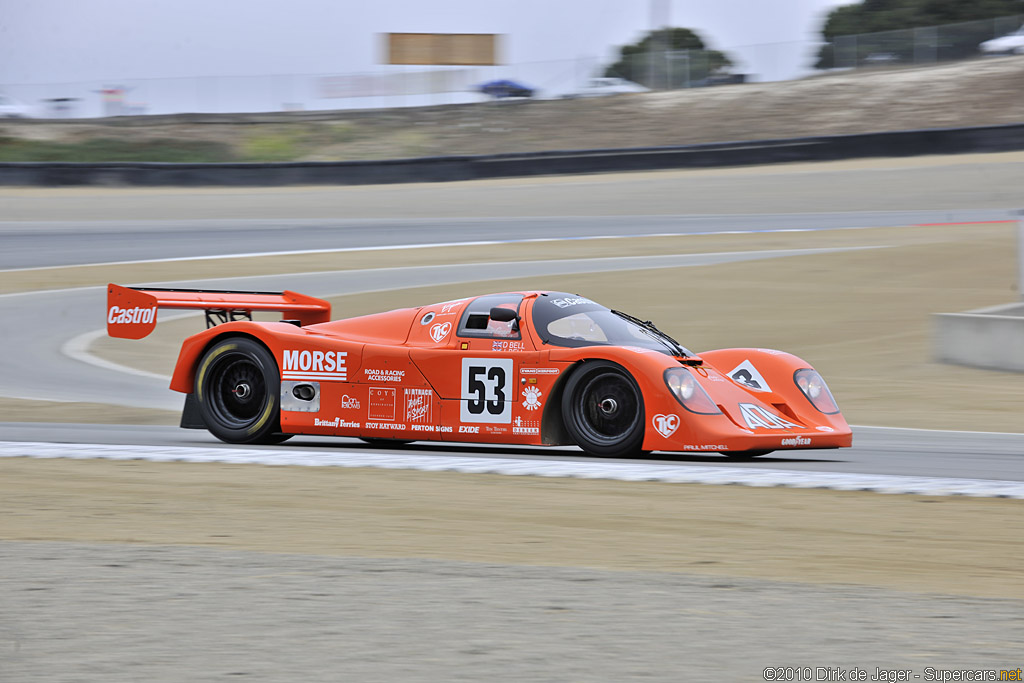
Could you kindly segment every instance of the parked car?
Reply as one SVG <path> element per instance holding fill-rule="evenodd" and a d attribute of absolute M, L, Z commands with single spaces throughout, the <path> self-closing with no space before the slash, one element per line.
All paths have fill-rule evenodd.
<path fill-rule="evenodd" d="M 0 94 L 0 118 L 26 118 L 31 116 L 31 108 L 28 106 L 6 95 Z"/>
<path fill-rule="evenodd" d="M 565 95 L 566 98 L 583 97 L 595 97 L 627 93 L 649 92 L 650 89 L 631 81 L 616 77 L 590 78 L 579 91 Z"/>
<path fill-rule="evenodd" d="M 536 90 L 526 85 L 507 79 L 499 79 L 482 84 L 478 88 L 481 92 L 497 99 L 517 97 L 531 97 L 535 94 Z"/>
<path fill-rule="evenodd" d="M 1024 54 L 1024 24 L 1017 31 L 997 38 L 982 42 L 979 46 L 981 52 L 987 54 Z"/>
<path fill-rule="evenodd" d="M 896 63 L 900 61 L 899 55 L 893 52 L 875 52 L 867 55 L 864 59 L 864 63 L 871 65 L 884 65 Z"/>

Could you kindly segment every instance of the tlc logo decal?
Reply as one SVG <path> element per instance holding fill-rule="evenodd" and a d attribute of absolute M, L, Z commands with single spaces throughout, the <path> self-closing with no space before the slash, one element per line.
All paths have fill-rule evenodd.
<path fill-rule="evenodd" d="M 666 438 L 672 435 L 678 429 L 680 422 L 679 416 L 675 414 L 657 414 L 652 419 L 652 423 L 657 432 Z"/>
<path fill-rule="evenodd" d="M 430 329 L 430 336 L 435 342 L 439 343 L 448 336 L 452 328 L 452 322 L 446 322 L 433 325 Z"/>

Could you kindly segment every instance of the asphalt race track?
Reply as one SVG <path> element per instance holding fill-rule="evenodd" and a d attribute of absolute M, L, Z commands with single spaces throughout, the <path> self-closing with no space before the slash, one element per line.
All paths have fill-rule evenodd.
<path fill-rule="evenodd" d="M 411 466 L 416 467 L 419 456 L 441 460 L 454 470 L 460 467 L 459 460 L 476 467 L 479 461 L 493 460 L 496 469 L 506 460 L 535 461 L 540 465 L 551 462 L 593 462 L 609 471 L 617 465 L 666 467 L 675 465 L 739 469 L 778 470 L 794 473 L 839 473 L 1019 482 L 1024 482 L 1024 435 L 969 432 L 951 432 L 856 426 L 854 448 L 777 452 L 751 460 L 731 460 L 716 454 L 661 454 L 645 460 L 588 459 L 573 447 L 520 447 L 419 442 L 397 447 L 368 447 L 357 439 L 298 436 L 279 446 L 240 446 L 224 444 L 203 430 L 185 430 L 170 426 L 136 426 L 72 424 L 0 423 L 0 442 L 43 442 L 58 444 L 94 444 L 139 447 L 134 453 L 130 449 L 118 449 L 128 457 L 142 457 L 153 449 L 170 448 L 167 459 L 185 459 L 197 452 L 216 459 L 220 450 L 227 462 L 236 450 L 257 453 L 253 461 L 268 464 L 308 464 L 310 456 L 353 456 L 350 462 L 371 464 L 382 455 L 393 460 L 409 457 Z M 55 454 L 75 452 L 64 447 L 51 450 Z"/>
<path fill-rule="evenodd" d="M 148 260 L 159 254 L 165 259 L 208 257 L 239 254 L 241 244 L 247 254 L 265 254 L 364 249 L 413 245 L 493 243 L 497 232 L 505 242 L 596 237 L 634 237 L 656 235 L 686 235 L 783 230 L 810 230 L 879 227 L 899 225 L 1001 221 L 1011 217 L 1009 210 L 977 208 L 954 210 L 817 213 L 793 213 L 766 215 L 668 215 L 648 216 L 443 219 L 376 219 L 352 220 L 300 219 L 202 220 L 180 221 L 152 220 L 115 222 L 0 222 L 4 248 L 0 255 L 0 270 Z"/>

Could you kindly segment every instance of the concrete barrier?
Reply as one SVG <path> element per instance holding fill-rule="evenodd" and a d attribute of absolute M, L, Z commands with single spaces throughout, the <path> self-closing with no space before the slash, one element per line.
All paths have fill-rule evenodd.
<path fill-rule="evenodd" d="M 643 148 L 578 150 L 472 156 L 452 156 L 376 161 L 260 163 L 117 163 L 17 162 L 0 163 L 0 186 L 242 186 L 343 185 L 457 181 L 489 178 L 766 164 L 801 161 L 822 161 L 869 157 L 889 157 L 1024 150 L 1024 123 L 999 126 L 886 132 L 865 134 Z"/>
<path fill-rule="evenodd" d="M 940 362 L 997 370 L 1024 372 L 1024 303 L 1012 303 L 993 307 L 960 313 L 942 313 L 933 315 L 933 358 Z"/>
<path fill-rule="evenodd" d="M 936 314 L 933 318 L 933 358 L 938 361 L 981 368 L 1024 372 L 1024 211 L 1018 211 L 1018 291 L 1022 297 L 1022 302 L 1005 304 L 961 313 L 948 313 Z"/>

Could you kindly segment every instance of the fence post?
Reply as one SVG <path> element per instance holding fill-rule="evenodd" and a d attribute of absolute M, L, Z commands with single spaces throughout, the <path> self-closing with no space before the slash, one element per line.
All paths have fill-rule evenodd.
<path fill-rule="evenodd" d="M 1018 211 L 1018 232 L 1017 236 L 1018 246 L 1018 296 L 1024 302 L 1024 209 Z"/>

